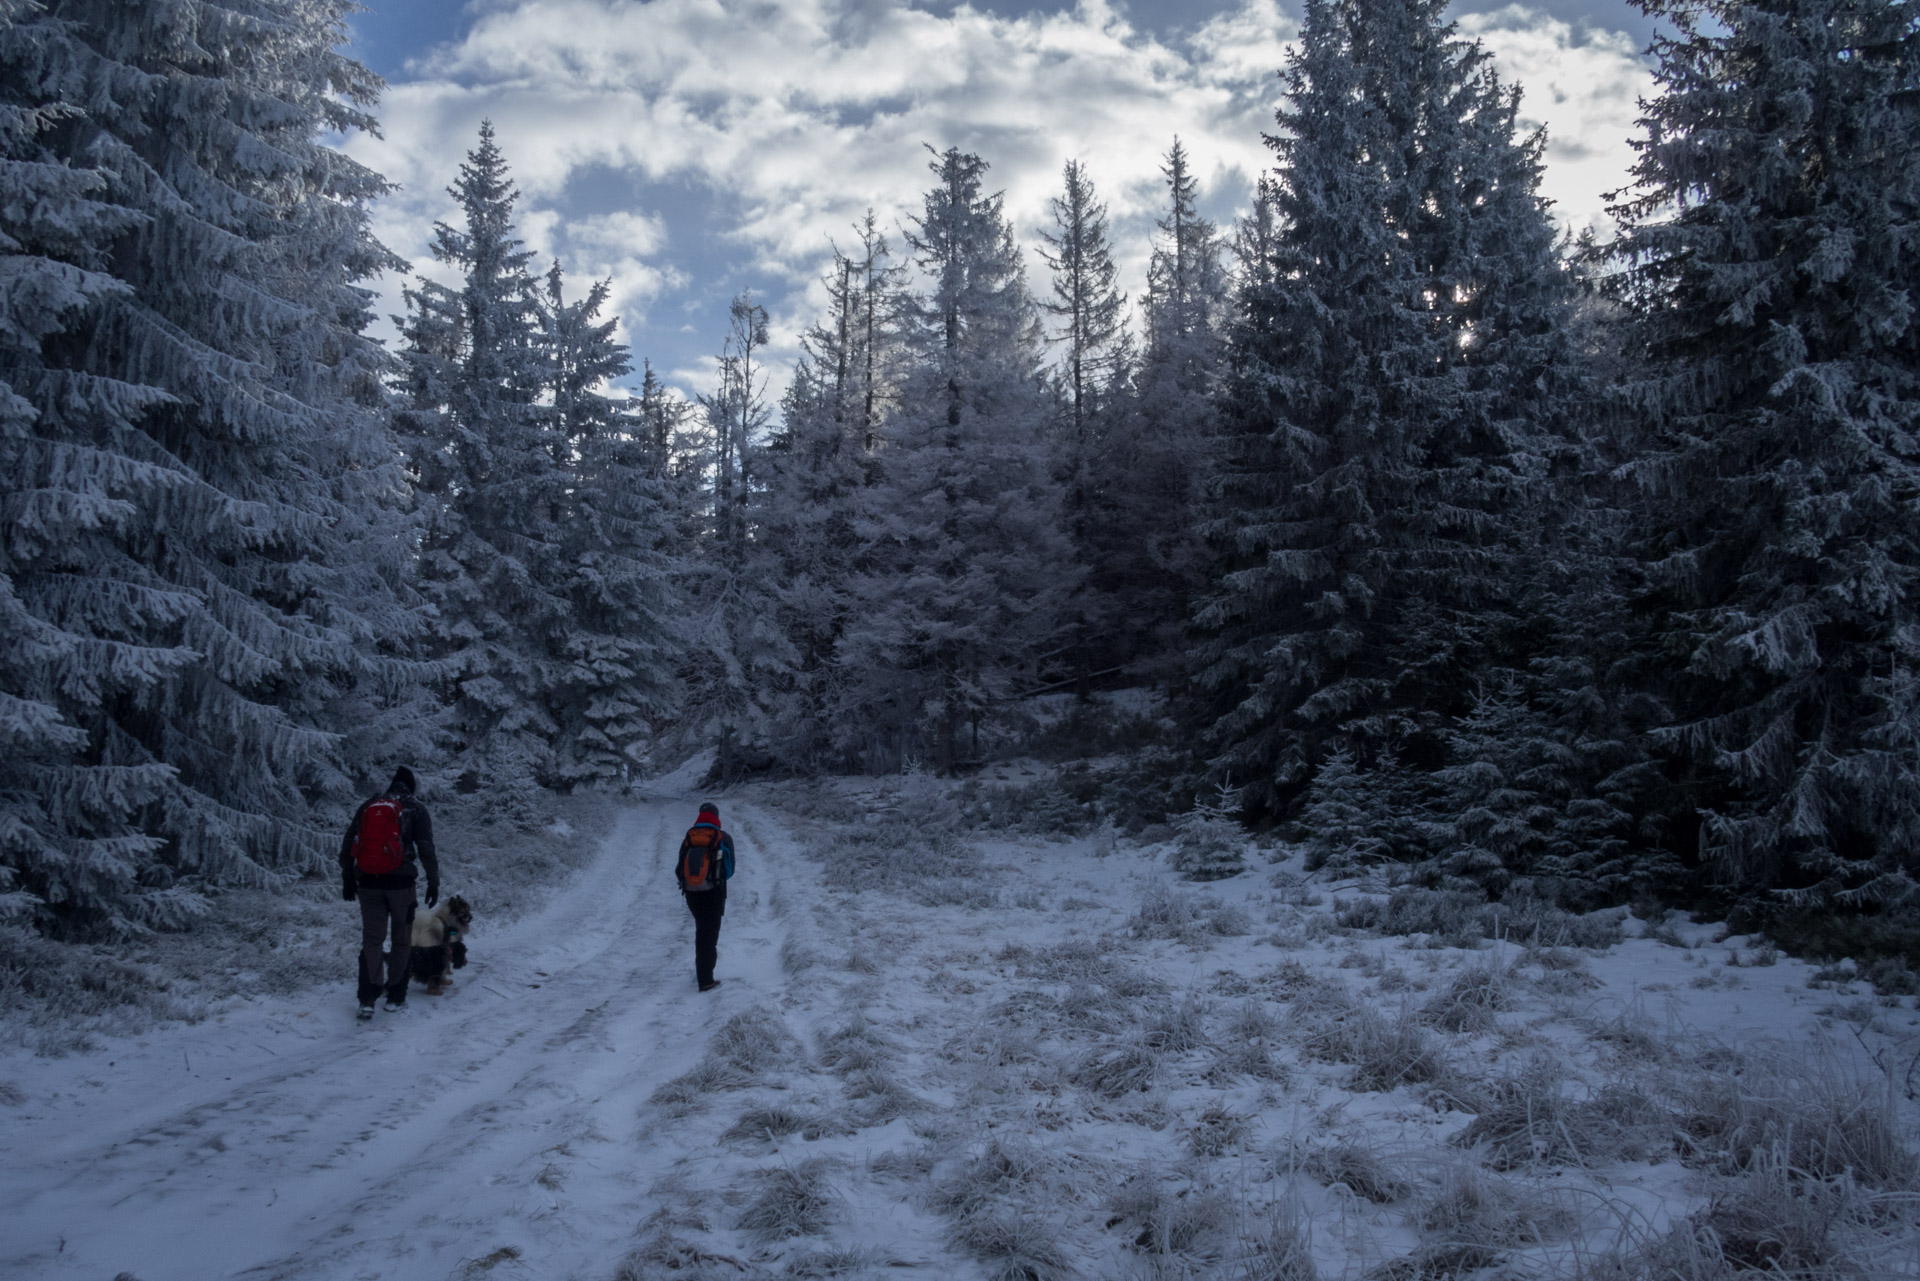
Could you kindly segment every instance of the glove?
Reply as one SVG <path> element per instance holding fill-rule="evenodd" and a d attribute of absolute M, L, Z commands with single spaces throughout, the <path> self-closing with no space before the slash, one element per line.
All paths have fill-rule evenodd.
<path fill-rule="evenodd" d="M 429 882 L 426 892 L 424 901 L 426 906 L 431 909 L 437 904 L 438 894 L 437 882 Z"/>
<path fill-rule="evenodd" d="M 357 893 L 355 884 L 351 877 L 343 880 L 342 886 L 343 890 L 343 899 L 346 901 L 354 901 L 357 897 Z"/>

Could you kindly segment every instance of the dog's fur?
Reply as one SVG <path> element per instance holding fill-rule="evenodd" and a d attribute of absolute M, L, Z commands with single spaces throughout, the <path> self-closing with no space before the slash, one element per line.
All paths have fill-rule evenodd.
<path fill-rule="evenodd" d="M 458 895 L 450 897 L 429 914 L 415 916 L 412 926 L 410 971 L 413 978 L 429 985 L 429 995 L 435 995 L 448 980 L 448 969 L 464 967 L 468 958 L 464 936 L 470 926 L 473 913 L 467 901 Z"/>

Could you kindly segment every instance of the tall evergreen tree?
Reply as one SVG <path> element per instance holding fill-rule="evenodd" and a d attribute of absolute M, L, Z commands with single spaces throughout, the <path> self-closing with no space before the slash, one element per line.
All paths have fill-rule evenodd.
<path fill-rule="evenodd" d="M 692 650 L 688 680 L 691 729 L 715 749 L 711 778 L 725 780 L 768 764 L 772 703 L 788 682 L 794 663 L 793 651 L 780 628 L 770 564 L 756 536 L 760 492 L 765 486 L 761 463 L 770 424 L 763 353 L 770 340 L 768 313 L 747 292 L 730 303 L 729 328 L 719 361 L 720 385 L 700 401 L 705 427 L 703 469 L 709 483 L 699 555 L 688 562 L 687 598 Z"/>
<path fill-rule="evenodd" d="M 1916 422 L 1920 417 L 1920 344 L 1913 303 L 1920 294 L 1920 9 L 1910 0 L 1719 0 L 1647 6 L 1675 29 L 1656 43 L 1658 95 L 1648 104 L 1631 195 L 1618 209 L 1628 229 L 1609 251 L 1620 293 L 1637 311 L 1646 377 L 1628 390 L 1633 409 L 1651 425 L 1633 472 L 1645 492 L 1641 607 L 1656 619 L 1635 672 L 1670 701 L 1673 716 L 1660 737 L 1680 783 L 1667 810 L 1666 840 L 1739 894 L 1784 885 L 1847 903 L 1911 898 L 1920 814 L 1914 709 L 1916 542 Z"/>
<path fill-rule="evenodd" d="M 309 807 L 346 789 L 332 719 L 350 685 L 375 683 L 381 642 L 403 651 L 413 625 L 399 579 L 407 544 L 380 385 L 383 354 L 365 335 L 369 275 L 400 265 L 369 234 L 364 207 L 386 184 L 325 143 L 344 130 L 369 129 L 378 80 L 337 52 L 351 5 L 320 0 L 130 5 L 100 1 L 0 7 L 0 269 L 8 283 L 0 313 L 0 812 L 0 909 L 25 912 L 47 931 L 134 930 L 177 924 L 198 910 L 202 885 L 267 881 L 320 864 L 332 824 Z"/>
<path fill-rule="evenodd" d="M 672 580 L 674 526 L 670 495 L 642 421 L 628 401 L 610 396 L 609 384 L 632 369 L 627 350 L 616 338 L 617 318 L 601 318 L 610 286 L 597 281 L 579 301 L 567 302 L 558 263 L 549 271 L 540 311 L 551 432 L 565 443 L 569 485 L 559 527 L 560 566 L 571 607 L 569 626 L 549 639 L 558 667 L 548 697 L 559 725 L 552 782 L 563 787 L 624 778 L 635 764 L 644 764 L 662 718 L 675 705 L 670 675 L 679 651 L 678 612 Z"/>
<path fill-rule="evenodd" d="M 1213 537 L 1222 557 L 1220 579 L 1199 618 L 1208 635 L 1196 674 L 1215 702 L 1214 767 L 1244 785 L 1255 808 L 1288 809 L 1331 753 L 1345 747 L 1355 769 L 1397 771 L 1397 805 L 1419 805 L 1425 776 L 1445 763 L 1449 721 L 1466 712 L 1473 678 L 1511 644 L 1513 567 L 1525 541 L 1516 520 L 1538 468 L 1534 434 L 1557 360 L 1566 287 L 1538 189 L 1542 137 L 1516 137 L 1517 93 L 1500 85 L 1481 46 L 1456 39 L 1436 0 L 1314 0 L 1286 74 L 1288 103 L 1280 112 L 1278 222 L 1270 283 L 1244 287 L 1222 408 L 1230 441 Z"/>
<path fill-rule="evenodd" d="M 512 213 L 518 197 L 490 122 L 485 121 L 450 193 L 462 210 L 461 226 L 436 223 L 433 256 L 461 272 L 458 289 L 429 284 L 407 292 L 404 407 L 396 421 L 407 443 L 428 524 L 420 567 L 423 588 L 435 606 L 436 655 L 457 666 L 448 730 L 467 785 L 482 788 L 491 811 L 525 821 L 538 812 L 537 788 L 560 780 L 554 746 L 560 731 L 552 696 L 567 666 L 553 645 L 574 626 L 562 526 L 571 490 L 567 439 L 540 401 L 551 394 L 530 253 L 516 236 Z"/>
<path fill-rule="evenodd" d="M 1083 697 L 1091 673 L 1131 654 L 1125 643 L 1133 629 L 1125 624 L 1137 615 L 1122 595 L 1136 582 L 1127 571 L 1139 568 L 1116 550 L 1134 544 L 1138 531 L 1128 526 L 1135 515 L 1111 502 L 1117 426 L 1125 421 L 1123 389 L 1131 354 L 1107 229 L 1107 212 L 1080 162 L 1070 159 L 1064 167 L 1062 193 L 1051 201 L 1054 229 L 1043 234 L 1042 257 L 1053 271 L 1052 298 L 1041 305 L 1056 320 L 1064 404 L 1056 448 L 1059 472 L 1064 479 L 1068 526 L 1078 564 L 1088 577 L 1067 611 L 1074 628 L 1074 676 Z"/>
<path fill-rule="evenodd" d="M 882 349 L 891 338 L 890 307 L 877 293 L 897 275 L 887 259 L 888 247 L 869 216 L 859 227 L 860 258 L 836 252 L 826 278 L 829 314 L 802 338 L 803 355 L 783 402 L 783 424 L 762 457 L 765 486 L 757 528 L 780 607 L 781 629 L 793 651 L 792 685 L 780 692 L 771 744 L 777 761 L 788 769 L 815 770 L 837 762 L 830 719 L 840 700 L 845 673 L 834 657 L 853 604 L 848 590 L 861 550 L 855 527 L 862 491 L 873 477 L 875 435 L 883 405 L 876 392 L 890 359 Z"/>
<path fill-rule="evenodd" d="M 1214 396 L 1222 354 L 1221 332 L 1227 281 L 1217 227 L 1198 213 L 1198 188 L 1185 147 L 1175 139 L 1162 171 L 1167 181 L 1167 213 L 1158 221 L 1143 309 L 1145 343 L 1128 412 L 1118 419 L 1104 455 L 1099 489 L 1109 513 L 1105 523 L 1111 535 L 1100 552 L 1098 577 L 1119 598 L 1115 619 L 1122 654 L 1155 660 L 1155 675 L 1171 681 L 1180 675 L 1183 631 L 1205 570 L 1200 530 L 1203 490 L 1214 463 Z"/>
<path fill-rule="evenodd" d="M 1047 465 L 1039 322 L 1000 198 L 982 191 L 986 162 L 951 148 L 929 164 L 937 178 L 908 237 L 928 291 L 909 300 L 900 404 L 882 434 L 879 481 L 863 493 L 861 571 L 852 582 L 854 609 L 839 649 L 849 686 L 839 726 L 843 748 L 875 769 L 929 757 L 938 769 L 950 770 L 974 750 L 971 738 L 999 701 L 1029 679 L 1060 628 L 1058 604 L 1075 590 L 1071 550 L 1063 531 L 1059 490 Z"/>

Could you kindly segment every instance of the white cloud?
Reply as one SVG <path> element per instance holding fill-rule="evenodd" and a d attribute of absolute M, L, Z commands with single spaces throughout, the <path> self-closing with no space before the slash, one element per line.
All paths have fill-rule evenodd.
<path fill-rule="evenodd" d="M 1462 34 L 1482 40 L 1506 79 L 1524 86 L 1520 117 L 1528 129 L 1544 123 L 1548 130 L 1544 192 L 1556 201 L 1555 214 L 1572 229 L 1607 226 L 1605 193 L 1624 187 L 1635 155 L 1628 141 L 1637 131 L 1638 99 L 1652 91 L 1651 67 L 1625 32 L 1577 31 L 1566 22 L 1515 3 L 1494 12 L 1469 15 L 1459 21 Z"/>
<path fill-rule="evenodd" d="M 1176 45 L 1138 31 L 1104 0 L 1083 0 L 1074 11 L 1006 19 L 962 6 L 943 16 L 887 0 L 522 0 L 482 15 L 462 41 L 435 51 L 385 100 L 385 140 L 355 139 L 351 150 L 404 188 L 376 212 L 378 232 L 420 266 L 433 219 L 453 216 L 445 191 L 482 118 L 492 118 L 523 195 L 520 227 L 530 246 L 580 272 L 614 278 L 618 304 L 631 327 L 664 292 L 688 286 L 723 293 L 752 282 L 776 319 L 776 354 L 791 358 L 800 329 L 824 299 L 816 280 L 832 237 L 847 245 L 850 225 L 871 205 L 889 230 L 911 215 L 928 180 L 923 143 L 960 146 L 985 156 L 1019 234 L 1033 245 L 1066 158 L 1083 160 L 1113 213 L 1126 283 L 1137 296 L 1145 275 L 1147 232 L 1165 197 L 1159 165 L 1174 134 L 1185 142 L 1205 194 L 1239 205 L 1253 176 L 1272 161 L 1260 135 L 1271 128 L 1292 20 L 1273 0 L 1247 0 Z M 1463 20 L 1463 30 L 1484 39 L 1506 73 L 1527 83 L 1526 110 L 1552 126 L 1549 190 L 1576 221 L 1598 209 L 1597 191 L 1619 185 L 1634 90 L 1645 78 L 1623 37 L 1601 32 L 1578 39 L 1567 25 L 1519 6 Z M 577 184 L 589 172 L 705 196 L 731 261 L 713 274 L 671 235 L 676 209 L 657 193 L 658 208 L 585 214 Z M 689 350 L 649 354 L 690 376 L 697 366 Z"/>

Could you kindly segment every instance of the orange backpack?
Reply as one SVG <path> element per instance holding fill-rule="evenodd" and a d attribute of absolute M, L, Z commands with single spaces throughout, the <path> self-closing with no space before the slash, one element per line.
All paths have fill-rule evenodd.
<path fill-rule="evenodd" d="M 702 823 L 689 830 L 681 848 L 681 854 L 676 871 L 680 885 L 686 892 L 710 890 L 721 881 L 721 833 L 718 827 Z"/>

